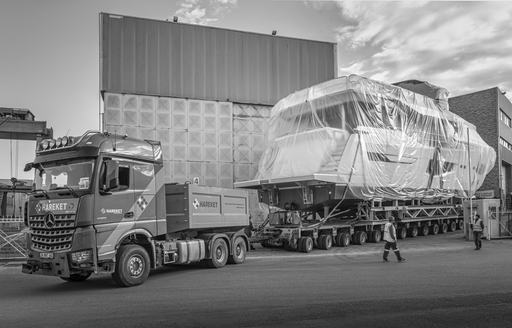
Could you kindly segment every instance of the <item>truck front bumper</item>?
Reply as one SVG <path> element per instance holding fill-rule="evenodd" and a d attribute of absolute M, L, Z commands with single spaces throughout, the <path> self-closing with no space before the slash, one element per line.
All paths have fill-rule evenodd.
<path fill-rule="evenodd" d="M 32 257 L 29 257 L 27 263 L 22 265 L 22 272 L 29 274 L 38 274 L 43 275 L 56 276 L 69 277 L 71 272 L 70 271 L 69 265 L 66 253 L 60 254 L 55 254 L 54 259 L 43 259 L 39 258 L 39 253 L 35 252 L 31 252 Z"/>

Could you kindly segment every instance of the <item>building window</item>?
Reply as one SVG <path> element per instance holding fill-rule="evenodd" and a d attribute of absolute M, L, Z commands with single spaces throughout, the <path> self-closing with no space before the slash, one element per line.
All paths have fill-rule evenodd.
<path fill-rule="evenodd" d="M 512 125 L 510 117 L 506 114 L 500 108 L 500 120 L 504 122 L 508 127 L 512 127 Z"/>
<path fill-rule="evenodd" d="M 512 144 L 511 144 L 504 139 L 500 137 L 499 143 L 503 146 L 511 151 L 512 151 Z"/>

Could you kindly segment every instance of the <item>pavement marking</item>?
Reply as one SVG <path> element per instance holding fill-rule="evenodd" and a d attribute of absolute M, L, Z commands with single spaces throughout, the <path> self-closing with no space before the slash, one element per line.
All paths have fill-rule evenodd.
<path fill-rule="evenodd" d="M 271 254 L 263 256 L 254 256 L 248 255 L 247 259 L 268 259 L 272 260 L 279 259 L 295 258 L 314 257 L 322 257 L 345 256 L 356 256 L 371 255 L 382 254 L 383 248 L 378 250 L 373 250 L 353 252 L 348 253 L 332 252 L 324 252 L 320 254 L 302 253 L 297 254 L 287 253 L 290 255 L 279 255 Z M 404 254 L 431 251 L 454 251 L 467 249 L 468 250 L 473 248 L 462 245 L 461 246 L 439 247 L 432 247 L 414 248 L 410 249 L 404 248 L 401 249 Z"/>

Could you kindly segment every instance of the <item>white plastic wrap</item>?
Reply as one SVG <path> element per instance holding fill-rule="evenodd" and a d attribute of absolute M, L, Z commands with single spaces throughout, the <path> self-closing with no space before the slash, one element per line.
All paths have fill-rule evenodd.
<path fill-rule="evenodd" d="M 474 126 L 446 109 L 446 104 L 402 88 L 354 75 L 350 75 L 325 82 L 294 93 L 279 101 L 272 110 L 268 133 L 268 146 L 261 158 L 255 184 L 270 183 L 274 181 L 297 181 L 318 180 L 347 186 L 352 197 L 362 199 L 382 198 L 387 199 L 427 199 L 455 197 L 467 197 L 470 189 L 472 194 L 480 187 L 486 175 L 495 164 L 496 152 L 482 140 Z"/>

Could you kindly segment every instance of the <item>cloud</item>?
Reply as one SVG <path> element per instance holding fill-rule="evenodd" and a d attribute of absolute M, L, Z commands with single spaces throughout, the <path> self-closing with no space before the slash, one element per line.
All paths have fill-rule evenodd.
<path fill-rule="evenodd" d="M 218 20 L 218 17 L 230 11 L 236 5 L 238 0 L 184 0 L 179 5 L 180 8 L 175 12 L 174 16 L 179 16 L 180 22 L 203 25 L 207 25 Z"/>
<path fill-rule="evenodd" d="M 353 2 L 337 2 L 345 25 L 337 28 L 336 35 L 341 60 L 339 70 L 340 75 L 354 73 L 389 82 L 394 82 L 409 79 L 426 80 L 449 89 L 453 95 L 476 91 L 498 86 L 512 93 L 512 7 L 512 3 L 502 2 L 425 2 L 421 1 L 403 2 Z"/>

